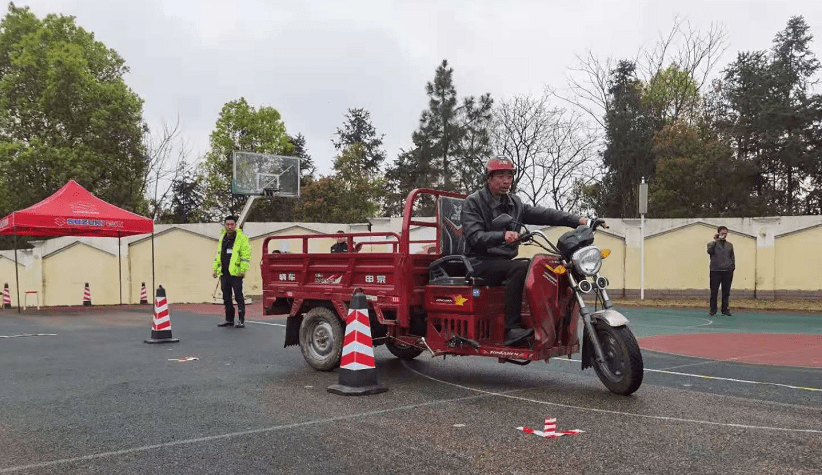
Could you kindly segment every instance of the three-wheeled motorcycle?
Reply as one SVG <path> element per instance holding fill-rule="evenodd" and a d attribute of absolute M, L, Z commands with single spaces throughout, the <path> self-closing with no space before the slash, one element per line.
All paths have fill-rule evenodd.
<path fill-rule="evenodd" d="M 524 231 L 519 238 L 522 243 L 540 247 L 542 252 L 531 257 L 523 297 L 523 325 L 536 331 L 522 346 L 504 346 L 504 287 L 487 285 L 481 278 L 474 277 L 469 260 L 464 255 L 465 245 L 460 219 L 464 195 L 435 190 L 416 189 L 406 199 L 401 232 L 335 234 L 347 238 L 349 253 L 327 253 L 328 236 L 320 234 L 270 236 L 264 241 L 262 265 L 264 310 L 266 314 L 288 314 L 285 346 L 299 345 L 306 362 L 317 370 L 331 370 L 340 365 L 347 308 L 355 291 L 364 293 L 368 302 L 374 345 L 384 344 L 395 357 L 410 360 L 426 352 L 432 356 L 456 355 L 496 357 L 499 361 L 524 365 L 532 362 L 581 352 L 582 370 L 592 366 L 601 381 L 611 391 L 626 396 L 638 390 L 643 378 L 643 356 L 624 316 L 614 308 L 607 292 L 608 279 L 600 274 L 602 260 L 609 255 L 593 243 L 600 220 L 590 219 L 591 226 L 581 226 L 562 235 L 555 246 L 542 230 Z M 300 252 L 281 252 L 285 240 L 298 245 Z M 503 228 L 510 225 L 504 215 L 494 222 Z M 578 330 L 582 321 L 582 343 Z"/>

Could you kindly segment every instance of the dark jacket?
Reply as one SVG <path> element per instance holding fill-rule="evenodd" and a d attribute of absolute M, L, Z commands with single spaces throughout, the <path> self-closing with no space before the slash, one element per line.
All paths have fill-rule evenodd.
<path fill-rule="evenodd" d="M 710 271 L 735 271 L 735 258 L 733 246 L 731 243 L 725 240 L 715 240 L 707 243 L 707 251 L 710 256 Z"/>
<path fill-rule="evenodd" d="M 519 231 L 519 224 L 547 225 L 575 227 L 579 225 L 580 217 L 576 215 L 562 211 L 532 206 L 525 204 L 515 195 L 505 195 L 499 201 L 494 199 L 488 187 L 486 186 L 480 190 L 468 196 L 463 205 L 461 215 L 462 230 L 466 241 L 466 249 L 465 254 L 470 257 L 484 257 L 512 259 L 518 254 L 518 245 L 505 245 L 505 231 Z M 505 230 L 492 230 L 492 220 L 500 215 L 506 213 L 511 216 L 514 222 Z"/>
<path fill-rule="evenodd" d="M 347 242 L 338 243 L 340 242 L 333 244 L 330 249 L 331 254 L 332 253 L 343 253 L 348 252 Z"/>

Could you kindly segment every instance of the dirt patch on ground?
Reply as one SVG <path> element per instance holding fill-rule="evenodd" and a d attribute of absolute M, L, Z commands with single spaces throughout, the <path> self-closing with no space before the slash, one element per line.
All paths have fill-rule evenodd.
<path fill-rule="evenodd" d="M 782 299 L 770 300 L 748 299 L 734 299 L 731 294 L 730 307 L 732 312 L 736 310 L 749 310 L 785 312 L 822 313 L 822 299 L 795 300 Z M 708 310 L 708 299 L 647 299 L 643 300 L 637 299 L 616 298 L 612 300 L 615 306 L 630 307 L 675 308 L 688 308 Z"/>

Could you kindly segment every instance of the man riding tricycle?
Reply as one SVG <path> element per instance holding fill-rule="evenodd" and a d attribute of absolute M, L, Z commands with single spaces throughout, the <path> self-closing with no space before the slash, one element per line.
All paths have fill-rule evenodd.
<path fill-rule="evenodd" d="M 469 196 L 437 190 L 416 189 L 406 199 L 401 232 L 347 233 L 349 253 L 313 253 L 325 235 L 271 236 L 264 241 L 262 265 L 264 309 L 266 314 L 288 314 L 285 345 L 300 345 L 305 360 L 317 370 L 331 370 L 339 366 L 349 302 L 355 292 L 362 292 L 367 298 L 374 346 L 383 344 L 397 357 L 408 361 L 427 351 L 430 355 L 495 356 L 498 360 L 522 365 L 582 351 L 582 370 L 592 366 L 607 389 L 626 396 L 638 390 L 643 378 L 643 358 L 625 317 L 614 309 L 607 293 L 608 279 L 598 273 L 606 253 L 593 244 L 596 229 L 605 222 L 554 210 L 525 205 L 514 195 L 508 194 L 513 178 L 513 164 L 505 159 L 492 158 L 486 165 L 487 186 Z M 542 231 L 523 229 L 525 224 L 574 227 L 553 244 Z M 303 252 L 269 253 L 269 244 L 281 239 L 299 240 Z M 543 251 L 528 259 L 516 259 L 520 244 L 538 246 Z M 418 216 L 421 209 L 432 209 L 434 216 Z M 582 345 L 577 331 L 582 320 Z"/>

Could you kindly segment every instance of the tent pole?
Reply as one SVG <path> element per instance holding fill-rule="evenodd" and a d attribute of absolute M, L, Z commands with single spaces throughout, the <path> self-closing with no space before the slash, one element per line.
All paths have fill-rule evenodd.
<path fill-rule="evenodd" d="M 19 298 L 19 272 L 18 268 L 17 245 L 17 239 L 16 226 L 14 229 L 14 244 L 15 266 L 16 292 L 17 298 L 17 305 L 18 313 L 21 313 Z"/>
<path fill-rule="evenodd" d="M 120 301 L 120 305 L 124 304 L 123 303 L 122 298 L 122 268 L 121 245 L 121 237 L 118 231 L 118 257 L 119 279 Z"/>
<path fill-rule="evenodd" d="M 156 292 L 155 277 L 155 264 L 154 241 L 154 233 L 152 229 L 151 241 L 152 259 L 151 266 L 152 264 L 152 293 Z"/>

